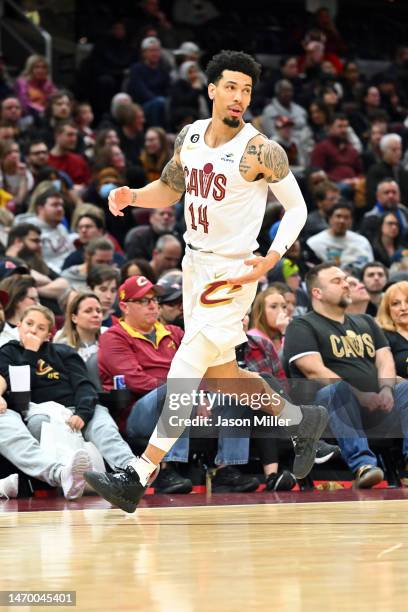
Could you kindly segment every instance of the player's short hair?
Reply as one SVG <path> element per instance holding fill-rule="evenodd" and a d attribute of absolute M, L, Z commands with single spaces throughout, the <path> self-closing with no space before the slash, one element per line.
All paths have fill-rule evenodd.
<path fill-rule="evenodd" d="M 208 83 L 216 84 L 222 77 L 223 70 L 229 70 L 243 73 L 251 77 L 253 86 L 257 83 L 259 79 L 261 71 L 261 65 L 255 61 L 253 57 L 248 54 L 241 51 L 223 50 L 214 56 L 207 65 L 206 72 Z"/>

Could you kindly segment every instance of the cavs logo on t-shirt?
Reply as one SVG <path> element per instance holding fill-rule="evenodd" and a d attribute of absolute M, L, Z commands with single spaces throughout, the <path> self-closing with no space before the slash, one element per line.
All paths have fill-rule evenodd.
<path fill-rule="evenodd" d="M 36 374 L 40 376 L 44 376 L 48 378 L 49 379 L 59 380 L 60 378 L 60 373 L 54 369 L 51 365 L 47 364 L 44 360 L 40 359 L 39 359 L 37 363 Z"/>
<path fill-rule="evenodd" d="M 369 333 L 357 334 L 351 330 L 347 330 L 346 335 L 338 336 L 334 334 L 330 334 L 330 339 L 333 355 L 338 358 L 359 357 L 363 357 L 367 356 L 371 358 L 375 358 L 375 347 L 373 339 Z"/>

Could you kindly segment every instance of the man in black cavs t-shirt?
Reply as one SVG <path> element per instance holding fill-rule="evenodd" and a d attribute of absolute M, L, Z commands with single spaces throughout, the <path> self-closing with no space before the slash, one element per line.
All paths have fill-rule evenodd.
<path fill-rule="evenodd" d="M 381 329 L 369 315 L 347 315 L 345 311 L 350 302 L 350 289 L 347 276 L 341 269 L 329 264 L 320 264 L 307 273 L 306 282 L 313 310 L 305 315 L 294 319 L 287 328 L 284 349 L 284 358 L 291 377 L 301 377 L 319 382 L 321 388 L 316 395 L 316 401 L 329 407 L 331 429 L 337 438 L 344 458 L 355 475 L 356 487 L 369 488 L 383 479 L 383 473 L 377 466 L 376 457 L 369 447 L 364 426 L 376 432 L 395 432 L 402 428 L 404 438 L 403 449 L 404 456 L 408 461 L 408 382 L 396 384 L 395 366 L 388 343 Z"/>

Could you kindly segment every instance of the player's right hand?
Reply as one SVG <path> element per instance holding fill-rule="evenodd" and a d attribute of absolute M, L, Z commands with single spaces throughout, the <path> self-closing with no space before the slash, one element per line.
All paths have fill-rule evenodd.
<path fill-rule="evenodd" d="M 109 194 L 108 203 L 110 212 L 115 216 L 124 216 L 124 213 L 121 211 L 132 203 L 132 191 L 128 186 L 124 186 L 112 190 Z"/>

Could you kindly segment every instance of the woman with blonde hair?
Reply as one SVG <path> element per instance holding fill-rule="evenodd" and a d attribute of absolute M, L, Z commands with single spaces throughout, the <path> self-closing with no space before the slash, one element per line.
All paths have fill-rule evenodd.
<path fill-rule="evenodd" d="M 65 344 L 72 347 L 81 357 L 86 362 L 98 349 L 99 337 L 107 328 L 102 326 L 102 307 L 99 298 L 92 292 L 80 292 L 68 302 L 65 314 L 65 322 L 63 327 L 55 336 L 53 342 L 61 344 Z"/>
<path fill-rule="evenodd" d="M 16 81 L 15 90 L 25 112 L 37 114 L 43 114 L 49 97 L 57 90 L 49 76 L 49 65 L 45 57 L 38 55 L 30 55 L 27 60 L 25 67 L 21 75 Z"/>
<path fill-rule="evenodd" d="M 269 287 L 257 295 L 254 302 L 251 315 L 251 320 L 252 326 L 248 333 L 254 336 L 259 336 L 271 340 L 278 354 L 282 348 L 284 336 L 288 325 L 290 321 L 287 312 L 287 305 L 285 297 L 277 287 Z"/>
<path fill-rule="evenodd" d="M 376 320 L 379 325 L 383 329 L 389 343 L 394 359 L 398 376 L 404 378 L 408 378 L 408 281 L 400 281 L 390 286 L 384 294 L 379 308 Z"/>

